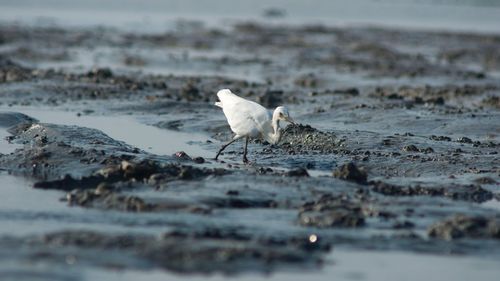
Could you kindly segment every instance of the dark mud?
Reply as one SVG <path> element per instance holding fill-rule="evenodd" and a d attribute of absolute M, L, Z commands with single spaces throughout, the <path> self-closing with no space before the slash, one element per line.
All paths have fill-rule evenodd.
<path fill-rule="evenodd" d="M 270 272 L 297 269 L 314 270 L 323 264 L 327 252 L 333 248 L 395 250 L 446 255 L 450 253 L 499 259 L 498 209 L 481 205 L 499 199 L 500 166 L 499 149 L 500 37 L 496 35 L 314 26 L 270 26 L 242 22 L 228 29 L 205 28 L 203 24 L 158 34 L 129 33 L 106 28 L 76 29 L 33 27 L 1 23 L 0 32 L 0 105 L 8 112 L 0 114 L 0 125 L 9 130 L 8 140 L 17 150 L 0 155 L 0 170 L 32 180 L 34 189 L 57 193 L 68 209 L 85 212 L 63 222 L 79 221 L 78 227 L 64 225 L 56 232 L 0 236 L 1 249 L 17 249 L 13 262 L 58 265 L 75 261 L 88 267 L 131 269 L 163 269 L 186 273 L 215 273 Z M 88 115 L 129 115 L 146 124 L 171 132 L 206 135 L 206 141 L 192 141 L 192 145 L 207 151 L 207 155 L 195 155 L 189 151 L 166 155 L 154 154 L 115 139 L 94 128 L 46 123 L 18 112 L 39 106 L 70 111 L 83 118 Z M 210 158 L 232 135 L 220 109 L 213 105 L 219 88 L 231 88 L 235 93 L 271 108 L 285 103 L 298 124 L 283 126 L 283 140 L 274 146 L 257 139 L 249 144 L 250 165 L 241 165 L 242 143 L 231 145 L 217 162 Z M 100 64 L 82 59 L 77 53 L 83 52 Z M 46 218 L 46 214 L 34 214 L 34 218 Z M 0 250 L 0 261 L 8 257 Z"/>
<path fill-rule="evenodd" d="M 98 130 L 73 126 L 66 126 L 38 123 L 24 123 L 10 128 L 9 132 L 13 135 L 8 141 L 24 145 L 24 149 L 19 149 L 8 155 L 3 156 L 1 160 L 3 168 L 11 170 L 18 174 L 26 175 L 47 180 L 53 180 L 63 176 L 70 182 L 71 175 L 84 176 L 106 164 L 117 164 L 124 160 L 133 159 L 140 155 L 140 151 L 124 143 L 114 140 Z"/>
<path fill-rule="evenodd" d="M 488 201 L 493 199 L 494 195 L 491 191 L 485 189 L 477 185 L 461 185 L 455 184 L 447 186 L 446 185 L 437 187 L 427 186 L 428 187 L 418 186 L 399 186 L 386 183 L 379 181 L 373 183 L 372 191 L 389 196 L 416 196 L 420 195 L 433 196 L 444 196 L 456 200 L 470 201 L 480 203 Z"/>
<path fill-rule="evenodd" d="M 0 242 L 3 247 L 29 247 L 29 250 L 17 253 L 19 257 L 28 262 L 36 262 L 42 258 L 64 264 L 68 262 L 68 256 L 74 262 L 111 269 L 131 268 L 144 270 L 155 268 L 162 268 L 177 272 L 190 273 L 194 272 L 203 273 L 223 272 L 229 274 L 241 271 L 241 264 L 253 264 L 246 270 L 253 271 L 260 268 L 277 269 L 284 266 L 298 266 L 304 268 L 317 268 L 320 262 L 319 254 L 329 248 L 311 242 L 304 237 L 277 240 L 263 237 L 257 240 L 236 233 L 220 231 L 215 228 L 204 233 L 186 234 L 179 232 L 165 233 L 159 236 L 141 235 L 117 235 L 95 232 L 83 231 L 75 232 L 71 231 L 51 233 L 45 235 L 27 237 L 23 239 L 15 238 L 5 238 Z M 127 260 L 121 257 L 128 256 Z"/>

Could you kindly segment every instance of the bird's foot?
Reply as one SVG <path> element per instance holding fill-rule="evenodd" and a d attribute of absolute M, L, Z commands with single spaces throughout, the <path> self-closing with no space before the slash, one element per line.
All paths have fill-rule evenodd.
<path fill-rule="evenodd" d="M 243 159 L 243 163 L 247 165 L 251 164 L 251 163 L 245 156 Z"/>

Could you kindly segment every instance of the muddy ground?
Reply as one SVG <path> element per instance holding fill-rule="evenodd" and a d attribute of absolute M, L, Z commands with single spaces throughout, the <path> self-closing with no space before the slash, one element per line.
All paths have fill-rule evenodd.
<path fill-rule="evenodd" d="M 19 148 L 0 156 L 0 170 L 16 176 L 30 179 L 35 190 L 56 190 L 68 209 L 96 210 L 100 214 L 113 214 L 98 227 L 84 227 L 93 222 L 88 216 L 80 220 L 79 228 L 66 227 L 41 233 L 5 234 L 0 237 L 0 261 L 10 263 L 49 264 L 40 280 L 69 280 L 57 268 L 78 264 L 91 268 L 165 270 L 187 273 L 216 273 L 273 272 L 301 268 L 312 271 L 323 266 L 325 254 L 338 247 L 356 250 L 367 249 L 390 250 L 447 255 L 486 256 L 500 261 L 500 79 L 500 35 L 413 31 L 370 28 L 334 28 L 322 26 L 267 26 L 246 21 L 224 29 L 210 29 L 199 23 L 184 22 L 172 31 L 156 34 L 128 33 L 110 28 L 90 29 L 55 27 L 32 27 L 3 23 L 0 28 L 0 125 L 10 134 L 6 140 Z M 208 152 L 204 156 L 181 152 L 171 155 L 155 154 L 113 138 L 93 128 L 48 123 L 20 113 L 35 108 L 72 112 L 79 116 L 132 116 L 162 130 L 206 135 L 206 140 L 192 143 Z M 242 143 L 231 145 L 217 162 L 212 159 L 220 145 L 232 137 L 221 110 L 213 105 L 219 88 L 231 88 L 233 92 L 271 108 L 284 103 L 299 125 L 287 125 L 282 141 L 275 146 L 255 139 L 249 146 L 251 165 L 242 165 Z M 30 280 L 31 270 L 21 266 L 2 270 L 0 276 Z M 15 221 L 12 217 L 2 216 L 2 220 Z"/>

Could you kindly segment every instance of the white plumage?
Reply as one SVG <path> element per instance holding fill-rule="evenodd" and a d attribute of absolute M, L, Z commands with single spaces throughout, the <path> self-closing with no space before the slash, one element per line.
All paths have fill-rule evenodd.
<path fill-rule="evenodd" d="M 273 144 L 279 142 L 281 135 L 281 131 L 279 127 L 279 121 L 281 120 L 293 123 L 293 121 L 285 107 L 281 106 L 276 108 L 272 113 L 258 103 L 244 99 L 234 94 L 228 89 L 222 89 L 217 94 L 220 101 L 215 103 L 215 105 L 221 107 L 232 130 L 235 134 L 232 141 L 222 146 L 215 158 L 216 160 L 221 152 L 229 145 L 235 141 L 242 138 L 247 138 L 244 149 L 243 162 L 248 162 L 246 155 L 248 142 L 248 138 L 262 138 Z"/>

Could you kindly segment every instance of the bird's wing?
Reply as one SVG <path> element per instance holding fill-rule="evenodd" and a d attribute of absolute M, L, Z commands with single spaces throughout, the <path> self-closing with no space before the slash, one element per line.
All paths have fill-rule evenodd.
<path fill-rule="evenodd" d="M 244 99 L 233 94 L 229 91 L 220 90 L 218 96 L 222 105 L 223 111 L 233 132 L 234 132 L 238 135 L 247 135 L 252 137 L 256 137 L 260 135 L 266 135 L 270 127 L 270 117 L 267 109 L 255 102 Z"/>

